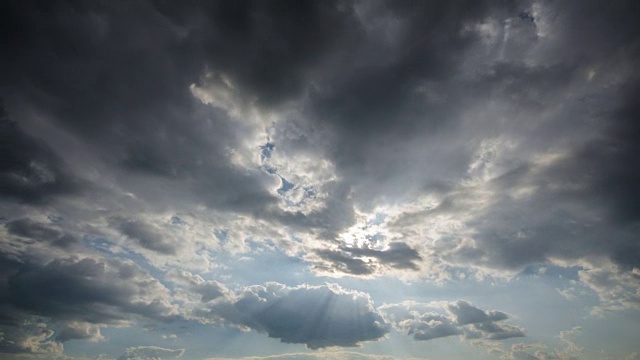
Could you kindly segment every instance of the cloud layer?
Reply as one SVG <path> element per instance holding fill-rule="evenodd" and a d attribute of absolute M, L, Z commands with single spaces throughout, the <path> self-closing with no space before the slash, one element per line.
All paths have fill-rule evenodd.
<path fill-rule="evenodd" d="M 271 350 L 292 354 L 309 349 L 362 346 L 371 353 L 378 341 L 393 341 L 397 331 L 422 341 L 458 336 L 507 358 L 571 358 L 574 348 L 564 353 L 552 344 L 514 343 L 528 329 L 543 330 L 528 314 L 555 301 L 570 301 L 586 318 L 622 312 L 632 320 L 640 306 L 640 144 L 639 8 L 634 1 L 451 1 L 418 3 L 409 1 L 223 1 L 178 3 L 152 0 L 132 3 L 58 1 L 43 3 L 5 0 L 0 6 L 2 44 L 0 99 L 0 355 L 66 356 L 110 341 L 109 333 L 157 326 L 197 328 L 206 324 L 208 331 L 253 331 L 278 340 Z M 506 286 L 515 297 L 525 294 L 518 281 L 539 281 L 557 294 L 533 307 L 489 297 L 494 286 Z M 106 356 L 128 358 L 179 357 L 183 352 L 161 343 L 135 344 L 119 341 Z M 555 332 L 576 326 L 575 321 L 547 316 Z M 502 311 L 486 311 L 458 298 L 509 309 L 518 322 Z M 495 342 L 508 339 L 513 347 L 499 350 Z"/>

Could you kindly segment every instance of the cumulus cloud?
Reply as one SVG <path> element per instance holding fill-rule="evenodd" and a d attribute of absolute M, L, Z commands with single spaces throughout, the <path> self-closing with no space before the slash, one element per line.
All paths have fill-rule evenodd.
<path fill-rule="evenodd" d="M 356 346 L 363 341 L 373 341 L 383 338 L 389 331 L 387 324 L 375 309 L 371 300 L 367 294 L 344 289 L 336 285 L 288 287 L 277 283 L 269 283 L 262 286 L 250 286 L 232 298 L 213 303 L 207 310 L 202 312 L 202 316 L 229 324 L 266 333 L 270 337 L 277 338 L 286 343 L 303 344 L 312 349 L 336 346 Z"/>
<path fill-rule="evenodd" d="M 507 314 L 497 311 L 491 311 L 487 312 L 476 307 L 465 301 L 459 301 L 448 305 L 447 309 L 454 317 L 457 324 L 463 325 L 479 323 L 500 321 L 508 318 Z"/>
<path fill-rule="evenodd" d="M 46 264 L 23 268 L 9 276 L 7 291 L 10 304 L 17 308 L 44 316 L 54 317 L 61 320 L 80 320 L 93 323 L 126 322 L 134 315 L 160 320 L 169 320 L 177 315 L 176 310 L 171 304 L 166 290 L 159 282 L 148 275 L 132 262 L 104 261 L 88 258 L 69 258 L 65 259 L 56 259 Z"/>
<path fill-rule="evenodd" d="M 386 318 L 398 331 L 412 335 L 415 340 L 423 341 L 458 335 L 466 339 L 478 339 L 499 340 L 526 336 L 523 328 L 502 323 L 502 321 L 508 319 L 508 315 L 499 311 L 486 311 L 476 307 L 465 301 L 459 300 L 451 303 L 441 303 L 423 304 L 409 302 L 405 303 L 384 305 L 379 308 Z"/>
<path fill-rule="evenodd" d="M 17 354 L 23 354 L 35 358 L 50 358 L 54 359 L 63 357 L 64 345 L 54 339 L 55 332 L 48 327 L 46 323 L 38 322 L 36 318 L 23 319 L 17 327 L 0 324 L 0 354 L 4 357 L 11 357 Z"/>
<path fill-rule="evenodd" d="M 133 262 L 129 261 L 74 257 L 54 258 L 43 264 L 37 262 L 41 258 L 24 256 L 19 261 L 3 255 L 3 265 L 0 269 L 4 281 L 0 284 L 1 293 L 0 300 L 0 326 L 5 334 L 0 343 L 6 352 L 42 353 L 49 352 L 62 353 L 62 343 L 76 338 L 96 342 L 105 340 L 100 329 L 107 326 L 129 326 L 142 319 L 153 321 L 170 321 L 179 318 L 179 312 L 172 302 L 167 289 Z M 35 315 L 40 323 L 31 320 Z M 52 318 L 56 326 L 51 329 Z"/>
<path fill-rule="evenodd" d="M 101 326 L 85 322 L 69 322 L 61 329 L 56 337 L 56 340 L 63 342 L 74 339 L 86 339 L 92 342 L 96 342 L 105 340 L 105 337 L 102 335 L 100 330 Z"/>
<path fill-rule="evenodd" d="M 170 280 L 176 285 L 185 287 L 192 293 L 199 295 L 201 302 L 208 302 L 224 296 L 229 296 L 230 292 L 224 285 L 214 280 L 205 281 L 201 276 L 193 274 L 187 271 L 180 271 L 172 269 L 168 273 L 166 278 Z"/>

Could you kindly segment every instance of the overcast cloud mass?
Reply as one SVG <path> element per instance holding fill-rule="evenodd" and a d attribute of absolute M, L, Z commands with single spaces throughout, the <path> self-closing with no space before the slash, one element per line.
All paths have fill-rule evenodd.
<path fill-rule="evenodd" d="M 448 359 L 640 359 L 640 80 L 640 3 L 633 1 L 309 1 L 305 0 L 227 1 L 1 1 L 0 5 L 0 318 L 0 359 Z"/>

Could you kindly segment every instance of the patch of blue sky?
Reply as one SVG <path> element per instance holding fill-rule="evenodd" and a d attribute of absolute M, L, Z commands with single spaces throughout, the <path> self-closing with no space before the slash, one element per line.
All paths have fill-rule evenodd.
<path fill-rule="evenodd" d="M 282 186 L 276 191 L 282 196 L 283 196 L 289 191 L 295 187 L 295 184 L 288 181 L 283 177 L 281 175 L 280 177 L 282 181 Z"/>
<path fill-rule="evenodd" d="M 181 226 L 186 224 L 179 216 L 175 215 L 170 219 L 170 223 L 173 225 L 176 225 Z"/>
<path fill-rule="evenodd" d="M 484 351 L 480 351 L 468 341 L 461 341 L 459 336 L 452 336 L 434 339 L 427 341 L 416 341 L 411 334 L 401 333 L 395 330 L 390 332 L 385 340 L 378 342 L 366 342 L 357 352 L 364 353 L 379 354 L 393 356 L 400 359 L 432 359 L 465 360 L 469 359 L 480 360 L 496 360 L 495 356 L 489 354 Z M 451 349 L 455 349 L 454 353 Z"/>
<path fill-rule="evenodd" d="M 552 278 L 562 278 L 572 280 L 578 280 L 578 272 L 583 268 L 579 266 L 566 267 L 551 265 L 553 264 L 531 264 L 524 268 L 519 274 L 519 276 L 542 276 Z"/>
<path fill-rule="evenodd" d="M 62 215 L 56 214 L 49 214 L 47 217 L 50 222 L 56 224 L 58 224 L 64 221 L 64 217 Z"/>
<path fill-rule="evenodd" d="M 273 152 L 275 148 L 275 144 L 271 142 L 268 142 L 264 145 L 260 146 L 261 152 L 261 160 L 264 161 L 267 159 L 271 158 Z"/>
<path fill-rule="evenodd" d="M 326 283 L 323 280 L 314 276 L 309 268 L 308 264 L 300 257 L 287 255 L 282 250 L 275 248 L 270 249 L 263 247 L 261 252 L 257 254 L 248 253 L 246 254 L 219 254 L 217 259 L 224 265 L 223 275 L 228 277 L 228 283 L 240 286 L 248 286 L 273 281 L 292 286 L 306 283 L 310 283 L 318 285 Z"/>
<path fill-rule="evenodd" d="M 593 354 L 593 359 L 600 359 L 604 358 L 603 354 L 612 359 L 636 359 L 628 355 L 634 351 L 640 353 L 640 346 L 638 342 L 638 333 L 637 326 L 640 322 L 640 312 L 634 309 L 628 309 L 623 311 L 613 312 L 607 312 L 606 318 L 599 316 L 589 316 L 584 318 L 579 325 L 585 329 L 579 333 L 577 338 L 580 346 L 584 346 L 584 352 Z M 612 334 L 615 334 L 615 341 L 603 341 L 601 340 L 611 338 Z M 585 359 L 591 358 L 585 355 Z"/>
<path fill-rule="evenodd" d="M 101 329 L 101 333 L 108 341 L 94 343 L 81 340 L 70 340 L 65 342 L 65 354 L 69 356 L 74 356 L 80 358 L 94 358 L 89 355 L 104 354 L 109 358 L 116 359 L 124 353 L 126 348 L 142 346 L 156 346 L 173 349 L 184 348 L 189 344 L 188 335 L 198 324 L 191 321 L 178 321 L 170 323 L 149 323 L 148 321 L 140 320 L 130 327 L 106 327 Z M 163 339 L 162 335 L 169 335 L 176 334 L 176 339 L 171 338 Z"/>
<path fill-rule="evenodd" d="M 228 230 L 224 229 L 214 229 L 213 233 L 214 235 L 218 240 L 221 244 L 225 244 L 228 240 Z"/>
<path fill-rule="evenodd" d="M 82 237 L 82 241 L 85 246 L 98 252 L 99 253 L 112 256 L 116 255 L 111 249 L 114 244 L 105 237 L 101 236 L 90 235 L 86 235 Z"/>
<path fill-rule="evenodd" d="M 188 349 L 183 358 L 188 359 L 200 359 L 214 357 L 224 357 L 235 358 L 249 356 L 255 356 L 274 355 L 291 352 L 302 353 L 313 352 L 301 344 L 286 344 L 281 342 L 277 339 L 268 337 L 265 333 L 251 332 L 241 331 L 232 327 L 226 327 L 221 325 L 199 324 L 193 324 L 188 327 L 188 332 L 183 338 L 184 348 Z"/>

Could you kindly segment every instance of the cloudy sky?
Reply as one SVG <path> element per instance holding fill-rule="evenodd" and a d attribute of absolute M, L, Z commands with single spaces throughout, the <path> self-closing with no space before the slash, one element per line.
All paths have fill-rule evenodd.
<path fill-rule="evenodd" d="M 640 359 L 640 300 L 640 4 L 636 1 L 165 1 L 1 1 L 0 5 L 0 77 L 0 359 L 251 359 L 354 360 L 463 359 L 497 360 Z"/>

